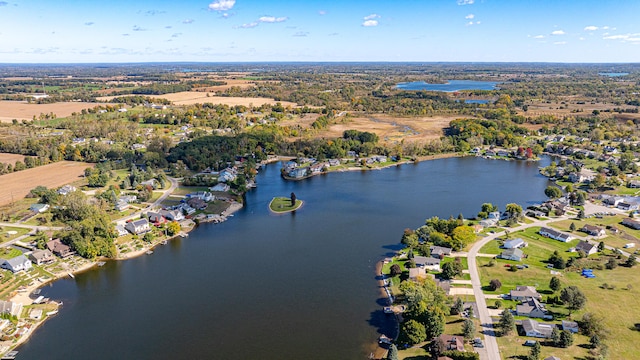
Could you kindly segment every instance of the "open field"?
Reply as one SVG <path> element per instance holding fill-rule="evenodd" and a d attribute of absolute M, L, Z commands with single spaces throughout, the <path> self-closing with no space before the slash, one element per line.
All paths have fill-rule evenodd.
<path fill-rule="evenodd" d="M 93 167 L 94 164 L 79 162 L 64 161 L 56 163 L 25 170 L 0 176 L 0 188 L 3 192 L 0 192 L 0 205 L 9 204 L 12 200 L 17 200 L 22 198 L 28 194 L 30 190 L 39 185 L 45 186 L 49 188 L 55 188 L 77 180 L 84 175 L 84 170 L 88 167 Z"/>
<path fill-rule="evenodd" d="M 630 106 L 622 106 L 611 103 L 593 103 L 583 100 L 584 104 L 577 104 L 577 101 L 569 100 L 549 103 L 538 101 L 533 101 L 527 102 L 528 108 L 527 112 L 520 110 L 518 111 L 518 115 L 529 116 L 554 115 L 559 117 L 570 116 L 590 116 L 594 110 L 599 110 L 602 117 L 609 117 L 613 116 L 627 120 L 630 119 L 640 119 L 640 114 L 629 113 L 621 114 L 611 112 L 602 112 L 605 110 L 611 110 L 618 107 L 626 108 Z M 560 103 L 565 101 L 565 104 Z"/>
<path fill-rule="evenodd" d="M 11 164 L 15 164 L 16 161 L 23 161 L 25 157 L 24 155 L 7 153 L 0 153 L 0 163 Z"/>
<path fill-rule="evenodd" d="M 187 91 L 161 95 L 154 95 L 150 97 L 167 99 L 177 105 L 190 105 L 198 103 L 205 103 L 222 104 L 232 106 L 239 105 L 250 106 L 260 106 L 264 104 L 275 104 L 278 102 L 273 99 L 265 98 L 231 97 L 207 96 L 208 92 L 194 91 Z M 285 101 L 279 101 L 284 106 L 289 106 L 296 107 L 297 104 Z M 98 98 L 99 101 L 108 101 L 114 98 L 114 96 L 106 96 Z"/>
<path fill-rule="evenodd" d="M 25 101 L 0 101 L 0 122 L 10 122 L 14 119 L 21 120 L 32 120 L 34 116 L 38 117 L 41 113 L 48 114 L 53 112 L 58 117 L 65 117 L 69 116 L 74 112 L 79 112 L 83 109 L 88 109 L 102 104 L 99 103 L 71 102 L 63 102 L 48 104 L 30 104 Z"/>

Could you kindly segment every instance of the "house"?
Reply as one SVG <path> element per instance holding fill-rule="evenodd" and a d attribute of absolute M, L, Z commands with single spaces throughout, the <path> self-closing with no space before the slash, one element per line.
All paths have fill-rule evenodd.
<path fill-rule="evenodd" d="M 415 267 L 417 268 L 410 268 L 409 271 L 409 279 L 414 281 L 421 278 L 426 278 L 427 274 L 425 269 L 420 267 Z"/>
<path fill-rule="evenodd" d="M 413 260 L 416 264 L 417 267 L 421 267 L 430 270 L 436 271 L 440 271 L 440 259 L 438 258 L 419 256 L 415 256 Z"/>
<path fill-rule="evenodd" d="M 145 186 L 149 186 L 153 189 L 155 189 L 158 187 L 159 183 L 156 179 L 151 179 L 144 181 L 140 182 L 140 185 Z"/>
<path fill-rule="evenodd" d="M 158 226 L 164 223 L 165 222 L 165 218 L 159 213 L 155 212 L 148 212 L 147 215 L 149 222 L 153 223 L 156 226 Z"/>
<path fill-rule="evenodd" d="M 130 233 L 126 230 L 124 225 L 119 224 L 115 226 L 116 234 L 117 232 L 118 237 L 124 236 Z"/>
<path fill-rule="evenodd" d="M 296 168 L 290 171 L 289 171 L 288 175 L 289 177 L 299 179 L 304 177 L 308 174 L 307 173 L 308 168 L 304 167 L 306 168 Z"/>
<path fill-rule="evenodd" d="M 524 240 L 520 238 L 516 238 L 516 239 L 509 240 L 504 242 L 502 247 L 505 249 L 515 249 L 522 248 L 527 246 L 527 244 Z"/>
<path fill-rule="evenodd" d="M 632 180 L 626 185 L 630 188 L 640 188 L 640 181 L 638 180 Z"/>
<path fill-rule="evenodd" d="M 595 254 L 598 251 L 597 246 L 586 241 L 581 241 L 576 245 L 575 250 L 578 251 L 583 251 L 587 256 Z"/>
<path fill-rule="evenodd" d="M 465 351 L 464 346 L 463 337 L 454 335 L 442 334 L 433 340 L 438 344 L 442 344 L 445 351 L 454 350 L 463 352 Z"/>
<path fill-rule="evenodd" d="M 179 221 L 184 219 L 185 218 L 181 211 L 175 210 L 160 210 L 159 213 L 167 219 L 173 221 Z"/>
<path fill-rule="evenodd" d="M 65 196 L 68 194 L 77 190 L 76 187 L 69 185 L 64 185 L 64 186 L 59 189 L 58 189 L 57 193 L 61 195 Z"/>
<path fill-rule="evenodd" d="M 610 196 L 603 199 L 603 203 L 607 205 L 613 206 L 617 206 L 620 203 L 625 201 L 624 197 L 616 196 Z"/>
<path fill-rule="evenodd" d="M 640 209 L 640 205 L 638 203 L 634 203 L 620 202 L 617 206 L 618 209 L 625 211 L 636 210 Z"/>
<path fill-rule="evenodd" d="M 562 329 L 565 330 L 569 331 L 573 333 L 578 333 L 579 331 L 579 327 L 577 322 L 572 321 L 562 320 Z"/>
<path fill-rule="evenodd" d="M 54 254 L 62 258 L 65 258 L 70 256 L 74 254 L 75 252 L 67 245 L 62 243 L 60 239 L 54 239 L 46 243 L 46 248 Z"/>
<path fill-rule="evenodd" d="M 118 200 L 115 204 L 115 210 L 120 212 L 129 209 L 131 205 L 128 203 L 124 201 Z"/>
<path fill-rule="evenodd" d="M 215 196 L 211 193 L 206 191 L 199 191 L 199 192 L 187 194 L 185 197 L 188 199 L 196 198 L 208 202 L 215 200 Z"/>
<path fill-rule="evenodd" d="M 534 320 L 530 319 L 522 320 L 522 325 L 524 332 L 527 336 L 541 338 L 550 338 L 555 327 L 556 326 L 552 324 L 548 324 L 540 323 Z"/>
<path fill-rule="evenodd" d="M 137 235 L 145 233 L 151 231 L 150 225 L 148 220 L 146 219 L 140 219 L 133 221 L 129 222 L 125 225 L 125 229 L 126 229 L 131 233 L 135 235 Z"/>
<path fill-rule="evenodd" d="M 209 188 L 210 191 L 226 192 L 230 190 L 230 186 L 226 184 L 222 183 L 219 183 L 214 186 Z"/>
<path fill-rule="evenodd" d="M 541 300 L 542 296 L 538 293 L 535 287 L 529 286 L 517 286 L 515 290 L 510 290 L 510 296 L 511 300 L 519 301 L 523 301 L 529 298 L 536 298 L 537 300 Z"/>
<path fill-rule="evenodd" d="M 53 254 L 50 250 L 46 249 L 42 250 L 35 250 L 29 254 L 29 257 L 31 261 L 37 265 L 41 265 L 50 263 L 54 261 L 55 259 Z"/>
<path fill-rule="evenodd" d="M 128 203 L 132 203 L 137 201 L 137 196 L 135 195 L 123 195 L 118 198 L 118 201 L 122 201 Z"/>
<path fill-rule="evenodd" d="M 340 161 L 337 159 L 329 159 L 328 162 L 329 160 L 329 165 L 332 166 L 338 166 L 340 165 Z"/>
<path fill-rule="evenodd" d="M 561 360 L 561 359 L 555 356 L 551 356 L 544 359 L 545 360 Z"/>
<path fill-rule="evenodd" d="M 518 248 L 514 248 L 516 249 L 507 249 L 503 251 L 500 255 L 500 258 L 508 260 L 519 261 L 521 261 L 524 256 L 524 254 L 522 250 Z"/>
<path fill-rule="evenodd" d="M 605 229 L 600 227 L 587 224 L 586 224 L 579 230 L 593 236 L 602 236 L 606 235 Z"/>
<path fill-rule="evenodd" d="M 23 307 L 24 306 L 20 303 L 9 301 L 0 301 L 0 313 L 3 314 L 9 314 L 13 316 L 15 316 L 19 318 L 22 312 Z"/>
<path fill-rule="evenodd" d="M 624 225 L 633 228 L 633 229 L 640 230 L 640 222 L 632 218 L 626 217 L 624 219 L 623 217 L 622 224 Z"/>
<path fill-rule="evenodd" d="M 543 304 L 541 304 L 536 298 L 530 297 L 524 301 L 520 304 L 516 306 L 516 314 L 519 316 L 525 316 L 533 318 L 543 318 L 547 315 L 547 311 Z"/>
<path fill-rule="evenodd" d="M 18 256 L 10 259 L 0 259 L 0 267 L 4 269 L 12 271 L 14 273 L 21 271 L 29 271 L 32 267 L 32 262 L 27 257 L 23 255 Z"/>
<path fill-rule="evenodd" d="M 538 233 L 543 236 L 547 237 L 560 241 L 564 242 L 568 242 L 572 240 L 573 238 L 571 235 L 560 232 L 550 228 L 542 227 L 539 231 Z"/>
<path fill-rule="evenodd" d="M 435 245 L 430 247 L 430 252 L 432 257 L 440 259 L 444 258 L 444 256 L 450 256 L 451 254 L 452 249 L 447 247 L 435 246 Z"/>
<path fill-rule="evenodd" d="M 203 200 L 199 198 L 191 198 L 186 201 L 186 202 L 188 205 L 190 207 L 194 209 L 203 210 L 207 208 L 207 203 Z"/>
<path fill-rule="evenodd" d="M 50 208 L 50 205 L 48 204 L 43 204 L 37 203 L 32 205 L 31 205 L 29 209 L 33 212 L 36 213 L 42 213 L 46 211 Z"/>
<path fill-rule="evenodd" d="M 237 172 L 235 169 L 231 168 L 226 168 L 219 173 L 218 180 L 220 182 L 227 183 L 225 182 L 233 181 L 235 180 L 237 176 Z"/>

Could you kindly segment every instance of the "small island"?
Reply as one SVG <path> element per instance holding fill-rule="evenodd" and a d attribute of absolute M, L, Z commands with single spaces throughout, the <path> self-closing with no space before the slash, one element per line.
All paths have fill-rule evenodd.
<path fill-rule="evenodd" d="M 283 213 L 295 211 L 301 207 L 304 201 L 297 199 L 295 193 L 292 192 L 290 198 L 284 197 L 274 197 L 270 203 L 269 202 L 269 207 L 272 212 L 279 213 Z"/>

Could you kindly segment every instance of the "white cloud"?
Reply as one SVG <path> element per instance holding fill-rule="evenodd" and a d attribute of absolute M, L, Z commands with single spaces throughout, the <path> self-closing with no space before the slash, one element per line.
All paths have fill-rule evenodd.
<path fill-rule="evenodd" d="M 227 11 L 231 9 L 232 9 L 235 4 L 236 0 L 215 0 L 208 5 L 209 10 L 216 11 Z"/>
<path fill-rule="evenodd" d="M 532 37 L 535 39 L 542 39 L 546 37 L 543 35 L 537 35 Z"/>
<path fill-rule="evenodd" d="M 297 32 L 292 36 L 297 37 L 306 37 L 309 33 L 310 32 L 300 31 L 298 32 Z"/>
<path fill-rule="evenodd" d="M 362 23 L 362 26 L 367 27 L 374 27 L 378 25 L 378 21 L 376 20 L 367 20 Z"/>
<path fill-rule="evenodd" d="M 192 19 L 186 19 L 181 22 L 184 24 L 190 24 L 194 22 L 194 20 Z"/>
<path fill-rule="evenodd" d="M 470 5 L 474 4 L 475 0 L 458 0 L 457 3 L 459 5 Z"/>
<path fill-rule="evenodd" d="M 147 31 L 147 29 L 145 28 L 143 28 L 137 25 L 134 25 L 132 30 L 135 31 Z"/>
<path fill-rule="evenodd" d="M 318 13 L 320 15 L 325 15 L 328 13 L 324 10 L 319 10 Z"/>
<path fill-rule="evenodd" d="M 551 31 L 551 35 L 563 35 L 566 33 L 562 30 L 556 30 L 552 32 Z"/>
<path fill-rule="evenodd" d="M 84 25 L 89 26 L 94 25 L 94 22 L 85 22 Z"/>
<path fill-rule="evenodd" d="M 602 29 L 604 30 L 608 30 L 609 28 L 609 26 L 603 26 Z"/>
<path fill-rule="evenodd" d="M 267 16 L 263 16 L 258 19 L 259 22 L 266 23 L 277 23 L 286 21 L 289 18 L 285 17 L 279 17 Z"/>
<path fill-rule="evenodd" d="M 586 39 L 583 37 L 579 37 L 580 42 L 581 41 L 584 41 Z"/>
<path fill-rule="evenodd" d="M 622 42 L 639 43 L 640 43 L 640 33 L 627 33 L 629 34 L 624 34 L 614 35 L 604 36 L 603 39 L 608 40 L 621 40 Z"/>
<path fill-rule="evenodd" d="M 564 45 L 568 43 L 565 41 L 557 41 L 559 42 L 555 42 L 552 44 L 557 45 Z"/>
<path fill-rule="evenodd" d="M 583 29 L 586 31 L 593 31 L 598 30 L 598 27 L 596 26 L 587 26 Z"/>
<path fill-rule="evenodd" d="M 252 22 L 250 23 L 244 24 L 239 27 L 244 29 L 257 27 L 260 24 L 257 22 Z"/>
<path fill-rule="evenodd" d="M 366 21 L 367 20 L 373 20 L 381 17 L 379 15 L 374 13 L 374 14 L 369 15 L 364 17 L 363 19 Z"/>
<path fill-rule="evenodd" d="M 470 14 L 466 16 L 465 15 L 465 19 L 474 19 L 475 15 L 474 14 Z"/>

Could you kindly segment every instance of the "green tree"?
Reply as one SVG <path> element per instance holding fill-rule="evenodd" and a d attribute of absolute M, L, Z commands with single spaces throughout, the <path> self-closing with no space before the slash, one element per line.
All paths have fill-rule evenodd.
<path fill-rule="evenodd" d="M 618 265 L 617 260 L 613 257 L 609 257 L 609 258 L 605 265 L 606 269 L 607 269 L 611 270 L 616 268 Z"/>
<path fill-rule="evenodd" d="M 179 233 L 181 229 L 181 228 L 180 224 L 176 221 L 173 221 L 167 224 L 167 235 L 172 236 L 173 236 Z"/>
<path fill-rule="evenodd" d="M 451 314 L 453 315 L 457 315 L 461 313 L 462 313 L 464 304 L 462 298 L 458 297 L 454 302 L 454 303 L 451 309 Z"/>
<path fill-rule="evenodd" d="M 566 304 L 568 309 L 570 310 L 570 315 L 573 310 L 574 311 L 581 309 L 586 303 L 586 297 L 578 287 L 574 286 L 570 286 L 563 289 L 560 294 L 560 299 Z"/>
<path fill-rule="evenodd" d="M 466 319 L 463 324 L 463 335 L 466 339 L 470 339 L 474 337 L 475 331 L 475 326 L 474 322 L 470 319 Z"/>
<path fill-rule="evenodd" d="M 600 243 L 599 241 L 598 248 L 598 252 L 603 252 L 605 248 L 605 245 L 603 241 L 601 241 Z"/>
<path fill-rule="evenodd" d="M 584 219 L 585 218 L 585 214 L 583 209 L 580 209 L 577 216 L 579 220 L 580 219 Z"/>
<path fill-rule="evenodd" d="M 562 196 L 562 191 L 558 188 L 554 186 L 548 186 L 545 190 L 544 192 L 546 196 L 553 199 L 558 198 Z"/>
<path fill-rule="evenodd" d="M 515 320 L 513 316 L 513 315 L 509 309 L 505 309 L 502 313 L 499 321 L 498 326 L 500 329 L 503 336 L 509 334 L 515 330 Z"/>
<path fill-rule="evenodd" d="M 559 342 L 560 342 L 560 329 L 559 331 L 558 327 L 554 327 L 552 331 L 550 339 L 554 346 L 558 346 Z"/>
<path fill-rule="evenodd" d="M 570 331 L 566 330 L 562 330 L 560 333 L 560 338 L 558 344 L 559 347 L 566 348 L 572 345 L 573 343 L 573 335 Z"/>
<path fill-rule="evenodd" d="M 511 204 L 507 204 L 505 210 L 509 217 L 510 218 L 514 219 L 518 219 L 522 217 L 523 208 L 519 205 L 514 203 L 509 203 Z"/>
<path fill-rule="evenodd" d="M 539 342 L 537 340 L 532 348 L 531 347 L 529 358 L 532 360 L 539 360 L 541 350 L 541 346 Z"/>
<path fill-rule="evenodd" d="M 442 270 L 441 275 L 444 279 L 452 279 L 457 276 L 462 275 L 462 269 L 460 264 L 459 263 L 451 262 L 447 262 L 442 266 Z"/>
<path fill-rule="evenodd" d="M 492 290 L 490 291 L 495 291 L 501 288 L 502 284 L 499 279 L 492 279 L 491 281 L 490 279 L 489 288 Z"/>
<path fill-rule="evenodd" d="M 389 360 L 399 360 L 398 351 L 398 350 L 395 344 L 391 344 L 389 347 L 386 359 Z"/>
<path fill-rule="evenodd" d="M 143 237 L 143 241 L 147 242 L 149 243 L 153 241 L 154 237 L 153 233 L 151 232 L 147 232 Z"/>
<path fill-rule="evenodd" d="M 450 242 L 451 246 L 454 251 L 458 251 L 462 249 L 469 244 L 475 241 L 476 235 L 474 229 L 469 226 L 463 225 L 455 228 L 452 233 L 452 241 Z"/>
<path fill-rule="evenodd" d="M 402 273 L 402 271 L 401 267 L 397 264 L 393 264 L 390 268 L 390 275 L 392 276 L 396 276 Z"/>
<path fill-rule="evenodd" d="M 635 255 L 631 254 L 628 258 L 625 263 L 625 266 L 630 267 L 632 267 L 636 265 L 636 259 Z"/>
<path fill-rule="evenodd" d="M 569 227 L 570 232 L 571 231 L 575 231 L 576 229 L 575 223 L 572 222 Z"/>
<path fill-rule="evenodd" d="M 411 345 L 420 343 L 427 339 L 427 335 L 426 333 L 425 326 L 415 320 L 411 319 L 401 325 L 401 332 L 403 341 Z"/>
<path fill-rule="evenodd" d="M 561 283 L 559 278 L 555 276 L 553 276 L 550 281 L 549 286 L 550 289 L 554 291 L 554 292 L 559 290 L 561 287 Z"/>
<path fill-rule="evenodd" d="M 498 299 L 496 299 L 494 303 L 494 307 L 495 309 L 499 309 L 501 308 L 503 304 L 502 305 L 502 300 Z"/>

